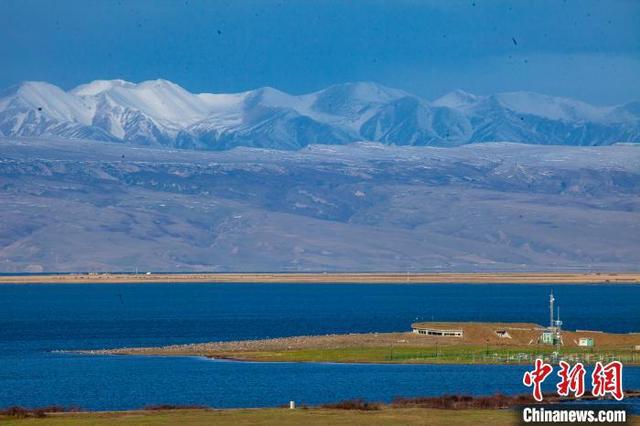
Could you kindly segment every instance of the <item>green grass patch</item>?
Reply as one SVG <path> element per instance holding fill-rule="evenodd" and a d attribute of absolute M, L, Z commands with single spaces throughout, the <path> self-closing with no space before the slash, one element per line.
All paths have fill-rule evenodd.
<path fill-rule="evenodd" d="M 431 425 L 475 425 L 480 423 L 496 425 L 511 425 L 516 420 L 514 412 L 507 410 L 445 410 L 414 408 L 406 408 L 398 409 L 385 408 L 378 410 L 365 411 L 359 410 L 325 409 L 251 409 L 229 410 L 184 410 L 148 412 L 139 411 L 127 412 L 61 414 L 48 415 L 44 418 L 13 419 L 0 417 L 0 424 L 25 426 L 30 425 L 49 425 L 54 426 L 79 425 L 105 426 L 118 425 L 209 425 L 214 424 L 239 426 L 244 425 L 351 425 L 355 424 L 368 425 L 424 425 L 427 421 Z"/>
<path fill-rule="evenodd" d="M 550 359 L 555 349 L 551 347 L 536 346 L 516 347 L 502 347 L 458 345 L 447 346 L 434 347 L 397 347 L 393 346 L 383 347 L 318 348 L 275 351 L 234 352 L 221 354 L 226 357 L 262 361 L 364 363 L 461 363 L 470 364 L 477 363 L 481 364 L 494 363 L 516 363 L 529 364 L 537 357 Z M 629 364 L 640 364 L 640 355 L 629 350 L 619 349 L 597 350 L 583 350 L 572 348 L 571 350 L 561 351 L 561 357 L 571 360 L 592 363 L 596 361 L 608 361 L 612 359 L 617 359 Z"/>

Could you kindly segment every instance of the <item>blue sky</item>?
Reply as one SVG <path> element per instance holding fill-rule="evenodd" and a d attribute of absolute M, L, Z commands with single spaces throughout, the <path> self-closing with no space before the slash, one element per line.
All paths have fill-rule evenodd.
<path fill-rule="evenodd" d="M 94 79 L 121 78 L 132 81 L 165 78 L 195 92 L 234 92 L 268 85 L 293 93 L 313 91 L 338 82 L 368 80 L 404 89 L 431 99 L 458 88 L 480 94 L 520 89 L 573 97 L 604 105 L 640 98 L 640 1 L 541 0 L 504 2 L 495 0 L 446 1 L 411 0 L 331 0 L 127 1 L 71 0 L 65 1 L 1 0 L 0 5 L 0 88 L 26 80 L 46 80 L 67 89 Z"/>

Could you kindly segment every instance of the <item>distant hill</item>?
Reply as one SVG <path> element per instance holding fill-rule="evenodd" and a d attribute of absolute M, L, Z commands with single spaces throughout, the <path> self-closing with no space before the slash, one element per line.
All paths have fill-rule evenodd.
<path fill-rule="evenodd" d="M 217 152 L 141 148 L 120 144 L 40 138 L 0 139 L 0 272 L 80 271 L 270 271 L 638 271 L 640 261 L 640 145 L 623 144 L 603 147 L 572 147 L 490 143 L 442 149 L 427 147 L 392 147 L 374 143 L 356 143 L 345 146 L 314 145 L 295 151 L 278 151 L 243 147 Z"/>
<path fill-rule="evenodd" d="M 505 93 L 488 96 L 478 96 L 458 90 L 431 102 L 406 92 L 369 82 L 339 84 L 314 93 L 294 96 L 269 87 L 235 94 L 194 94 L 169 81 L 157 80 L 136 84 L 120 80 L 98 80 L 66 91 L 45 82 L 27 82 L 0 92 L 0 136 L 48 136 L 118 142 L 137 145 L 205 150 L 222 150 L 240 146 L 295 150 L 313 144 L 337 145 L 366 140 L 392 145 L 435 146 L 448 147 L 480 142 L 505 141 L 532 144 L 577 145 L 608 145 L 618 142 L 640 142 L 640 102 L 604 107 L 569 99 L 524 92 Z"/>

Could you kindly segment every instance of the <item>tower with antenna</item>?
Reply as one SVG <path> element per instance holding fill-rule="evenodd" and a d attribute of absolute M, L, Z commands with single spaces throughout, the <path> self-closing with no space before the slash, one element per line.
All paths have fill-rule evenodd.
<path fill-rule="evenodd" d="M 553 291 L 552 289 L 549 298 L 549 308 L 550 318 L 549 327 L 552 328 L 554 327 L 554 303 L 555 299 L 554 298 Z"/>
<path fill-rule="evenodd" d="M 562 343 L 561 329 L 562 323 L 560 319 L 560 314 L 559 305 L 557 308 L 557 320 L 554 316 L 554 308 L 555 298 L 551 290 L 549 297 L 549 325 L 543 332 L 540 341 L 544 344 L 554 345 L 558 348 Z"/>
<path fill-rule="evenodd" d="M 559 346 L 562 345 L 562 341 L 561 330 L 562 322 L 560 319 L 560 308 L 558 305 L 557 310 L 557 318 L 554 323 L 554 329 L 555 333 L 554 338 L 554 343 L 556 346 L 556 352 L 559 352 Z"/>

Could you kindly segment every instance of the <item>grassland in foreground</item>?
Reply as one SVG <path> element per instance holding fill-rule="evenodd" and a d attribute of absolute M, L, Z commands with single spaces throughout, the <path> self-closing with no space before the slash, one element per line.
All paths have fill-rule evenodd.
<path fill-rule="evenodd" d="M 365 411 L 329 409 L 262 409 L 142 411 L 91 413 L 72 413 L 50 414 L 43 418 L 34 418 L 18 419 L 0 416 L 0 424 L 6 425 L 29 426 L 49 425 L 53 426 L 74 425 L 80 426 L 87 425 L 99 426 L 104 425 L 203 425 L 207 424 L 254 425 L 349 425 L 359 424 L 374 425 L 454 425 L 474 425 L 478 424 L 507 425 L 515 424 L 518 420 L 516 412 L 509 410 L 449 410 L 414 408 L 384 408 L 379 410 Z"/>
<path fill-rule="evenodd" d="M 389 404 L 370 402 L 360 399 L 349 400 L 312 407 L 303 406 L 295 409 L 277 408 L 251 409 L 231 409 L 217 410 L 204 407 L 182 407 L 169 405 L 149 406 L 142 410 L 113 412 L 89 412 L 69 411 L 57 406 L 29 409 L 21 407 L 11 407 L 0 411 L 0 424 L 21 425 L 101 425 L 105 424 L 144 425 L 182 424 L 191 425 L 209 424 L 258 425 L 278 425 L 299 424 L 320 425 L 365 424 L 369 425 L 386 424 L 402 425 L 425 424 L 434 425 L 457 424 L 465 425 L 486 423 L 496 425 L 519 424 L 520 406 L 536 403 L 530 394 L 508 395 L 495 394 L 491 396 L 446 395 L 431 397 L 396 398 Z M 547 404 L 559 404 L 563 399 L 554 394 L 544 394 Z M 630 391 L 626 397 L 639 398 L 640 392 Z M 628 424 L 638 424 L 638 417 L 631 417 Z"/>
<path fill-rule="evenodd" d="M 8 426 L 12 425 L 21 426 L 61 426 L 71 425 L 75 426 L 130 425 L 140 426 L 153 425 L 232 425 L 236 426 L 249 425 L 357 425 L 441 425 L 445 426 L 488 424 L 497 426 L 518 424 L 518 412 L 510 410 L 455 410 L 412 408 L 386 408 L 370 411 L 327 409 L 301 409 L 291 410 L 281 409 L 193 410 L 143 411 L 88 413 L 73 413 L 51 414 L 44 418 L 34 418 L 20 419 L 0 417 L 0 424 Z M 640 425 L 640 418 L 636 416 L 630 418 L 627 424 Z"/>

